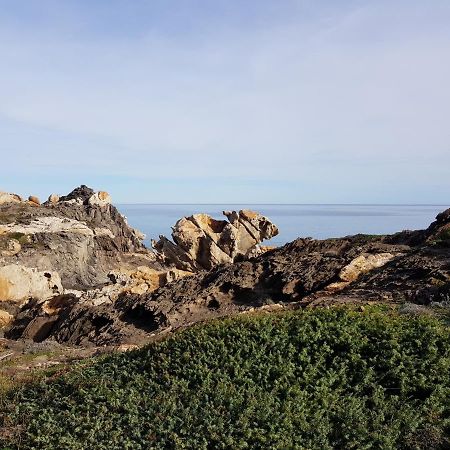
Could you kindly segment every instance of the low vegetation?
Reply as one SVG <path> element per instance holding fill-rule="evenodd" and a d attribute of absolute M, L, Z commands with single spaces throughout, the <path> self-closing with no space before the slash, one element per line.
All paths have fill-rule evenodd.
<path fill-rule="evenodd" d="M 12 391 L 3 407 L 3 447 L 11 449 L 169 449 L 173 448 L 222 449 L 443 449 L 450 448 L 450 330 L 444 323 L 431 317 L 402 316 L 389 311 L 369 308 L 362 312 L 339 308 L 297 312 L 252 315 L 217 321 L 183 331 L 164 341 L 136 351 L 106 357 L 50 381 L 40 381 Z"/>

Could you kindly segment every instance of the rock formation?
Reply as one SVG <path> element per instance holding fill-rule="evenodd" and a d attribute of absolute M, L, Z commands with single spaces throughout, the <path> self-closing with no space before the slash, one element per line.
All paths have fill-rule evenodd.
<path fill-rule="evenodd" d="M 26 337 L 38 340 L 50 337 L 60 342 L 81 345 L 134 344 L 147 342 L 154 333 L 161 333 L 208 319 L 247 311 L 293 305 L 301 307 L 339 303 L 361 303 L 376 301 L 429 303 L 434 302 L 448 302 L 450 298 L 450 237 L 445 232 L 450 223 L 450 213 L 427 230 L 400 233 L 391 236 L 377 237 L 360 235 L 338 239 L 323 240 L 299 239 L 280 248 L 272 250 L 252 259 L 214 267 L 209 271 L 201 271 L 189 277 L 182 277 L 159 288 L 141 294 L 139 290 L 124 289 L 114 300 L 95 304 L 91 301 L 72 301 L 47 313 L 43 305 L 28 304 L 22 311 L 9 331 L 8 337 Z M 56 301 L 50 298 L 46 304 Z"/>
<path fill-rule="evenodd" d="M 154 249 L 158 252 L 165 264 L 172 265 L 179 269 L 194 272 L 200 270 L 209 270 L 217 265 L 234 262 L 259 253 L 258 246 L 263 240 L 272 238 L 278 234 L 278 229 L 269 219 L 255 212 L 248 210 L 242 210 L 222 213 L 227 217 L 228 221 L 222 220 L 216 220 L 205 214 L 197 214 L 180 219 L 173 228 L 172 236 L 173 242 L 161 235 L 159 241 L 153 244 Z"/>
<path fill-rule="evenodd" d="M 423 304 L 450 302 L 450 209 L 440 214 L 427 230 L 401 232 L 388 236 L 351 236 L 339 239 L 317 240 L 300 238 L 280 248 L 263 250 L 259 243 L 276 235 L 279 230 L 268 219 L 253 211 L 223 212 L 227 220 L 216 220 L 205 214 L 198 214 L 180 219 L 173 228 L 172 241 L 162 236 L 154 245 L 157 255 L 143 247 L 141 234 L 129 227 L 125 219 L 112 204 L 109 194 L 81 186 L 66 196 L 51 196 L 44 205 L 21 200 L 10 194 L 0 195 L 0 233 L 0 326 L 6 326 L 6 337 L 29 339 L 39 342 L 50 338 L 60 343 L 88 346 L 93 345 L 141 344 L 147 342 L 151 336 L 208 319 L 262 308 L 297 307 L 373 301 L 390 302 L 411 302 Z"/>
<path fill-rule="evenodd" d="M 121 268 L 126 269 L 148 264 L 160 268 L 152 252 L 147 250 L 142 243 L 142 234 L 129 227 L 125 219 L 111 203 L 110 195 L 104 192 L 97 193 L 85 186 L 81 186 L 66 196 L 59 198 L 51 196 L 50 201 L 40 206 L 37 202 L 9 201 L 0 206 L 0 266 L 18 265 L 43 272 L 59 273 L 63 287 L 67 289 L 90 289 L 109 282 L 108 275 L 111 271 Z"/>

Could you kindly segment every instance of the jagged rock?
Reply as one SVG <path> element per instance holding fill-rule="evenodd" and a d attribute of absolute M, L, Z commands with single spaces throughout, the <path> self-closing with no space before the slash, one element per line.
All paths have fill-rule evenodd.
<path fill-rule="evenodd" d="M 159 253 L 164 261 L 182 270 L 195 271 L 204 269 L 208 270 L 218 265 L 233 262 L 259 253 L 257 245 L 265 239 L 269 239 L 278 234 L 278 229 L 269 219 L 255 212 L 247 210 L 242 210 L 238 212 L 223 212 L 229 221 L 221 220 L 216 220 L 205 214 L 197 214 L 180 219 L 173 228 L 172 236 L 174 243 L 163 236 L 152 245 Z"/>
<path fill-rule="evenodd" d="M 28 201 L 33 204 L 40 205 L 41 203 L 38 197 L 30 195 L 28 198 Z"/>
<path fill-rule="evenodd" d="M 8 193 L 0 191 L 0 205 L 11 203 L 19 203 L 23 201 L 23 200 L 19 195 L 15 194 Z"/>
<path fill-rule="evenodd" d="M 53 297 L 54 295 L 63 293 L 63 289 L 60 278 L 58 273 L 54 272 L 41 272 L 36 269 L 26 267 L 19 265 L 7 265 L 0 268 L 0 301 L 23 303 L 27 302 L 30 298 L 34 298 L 43 301 Z"/>
<path fill-rule="evenodd" d="M 51 194 L 48 198 L 47 203 L 50 204 L 55 204 L 59 202 L 60 198 L 57 194 Z"/>
<path fill-rule="evenodd" d="M 74 203 L 83 204 L 88 204 L 89 198 L 95 194 L 95 191 L 85 185 L 81 185 L 81 186 L 76 188 L 71 192 L 68 195 L 60 197 L 59 202 L 67 202 L 74 201 Z"/>
<path fill-rule="evenodd" d="M 257 242 L 261 242 L 264 240 L 278 235 L 278 228 L 267 218 L 251 210 L 241 210 L 238 214 L 234 211 L 224 211 L 224 215 L 229 219 L 230 223 L 238 229 L 242 226 Z"/>
<path fill-rule="evenodd" d="M 376 268 L 380 268 L 397 256 L 401 253 L 391 254 L 393 253 L 381 253 L 369 254 L 363 253 L 355 258 L 347 265 L 341 269 L 338 276 L 339 280 L 330 284 L 325 287 L 325 291 L 331 293 L 335 293 L 340 291 L 359 278 L 359 276 L 368 272 Z"/>
<path fill-rule="evenodd" d="M 148 294 L 167 284 L 193 274 L 175 269 L 167 271 L 159 271 L 147 266 L 141 266 L 134 270 L 109 274 L 111 283 L 100 288 L 86 291 L 66 290 L 64 294 L 55 296 L 43 301 L 32 300 L 24 305 L 22 310 L 15 316 L 13 328 L 7 332 L 8 336 L 14 338 L 21 337 L 25 339 L 30 339 L 36 342 L 40 342 L 51 335 L 64 318 L 75 312 L 92 308 L 112 308 L 115 302 L 122 296 Z"/>
<path fill-rule="evenodd" d="M 94 190 L 84 185 L 81 185 L 66 196 L 59 197 L 59 202 L 63 202 L 71 204 L 88 205 L 95 206 L 106 206 L 111 204 L 111 198 L 109 194 L 104 191 L 94 192 Z"/>

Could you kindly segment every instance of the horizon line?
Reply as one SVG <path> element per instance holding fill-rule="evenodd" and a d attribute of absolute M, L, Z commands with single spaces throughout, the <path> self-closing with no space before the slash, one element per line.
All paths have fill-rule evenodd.
<path fill-rule="evenodd" d="M 245 205 L 260 206 L 440 206 L 450 206 L 449 204 L 414 203 L 263 203 L 241 202 L 206 203 L 153 203 L 139 202 L 133 203 L 121 202 L 117 202 L 116 205 L 148 206 L 190 206 L 194 205 L 207 206 Z"/>

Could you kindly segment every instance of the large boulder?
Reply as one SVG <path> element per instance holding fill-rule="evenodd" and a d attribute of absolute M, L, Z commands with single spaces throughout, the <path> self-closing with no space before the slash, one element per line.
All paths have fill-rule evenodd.
<path fill-rule="evenodd" d="M 60 199 L 59 195 L 55 194 L 51 194 L 48 198 L 47 203 L 50 204 L 54 204 L 58 203 Z"/>
<path fill-rule="evenodd" d="M 25 303 L 31 298 L 36 299 L 40 301 L 44 301 L 56 295 L 63 293 L 63 289 L 60 278 L 58 273 L 54 272 L 41 272 L 34 268 L 29 268 L 24 266 L 12 264 L 0 267 L 0 301 L 11 302 L 21 304 Z"/>
<path fill-rule="evenodd" d="M 0 191 L 0 205 L 4 204 L 13 203 L 19 203 L 23 201 L 23 199 L 18 195 Z"/>
<path fill-rule="evenodd" d="M 38 205 L 42 204 L 41 203 L 38 197 L 31 195 L 28 197 L 28 201 L 33 204 Z"/>
<path fill-rule="evenodd" d="M 182 270 L 195 271 L 204 269 L 208 270 L 220 264 L 229 263 L 260 253 L 258 246 L 263 240 L 268 239 L 278 234 L 278 228 L 267 218 L 258 213 L 248 210 L 238 211 L 223 211 L 228 220 L 217 220 L 206 214 L 196 214 L 180 219 L 173 228 L 172 236 L 173 242 L 161 235 L 159 242 L 154 242 L 153 246 L 165 263 Z"/>

